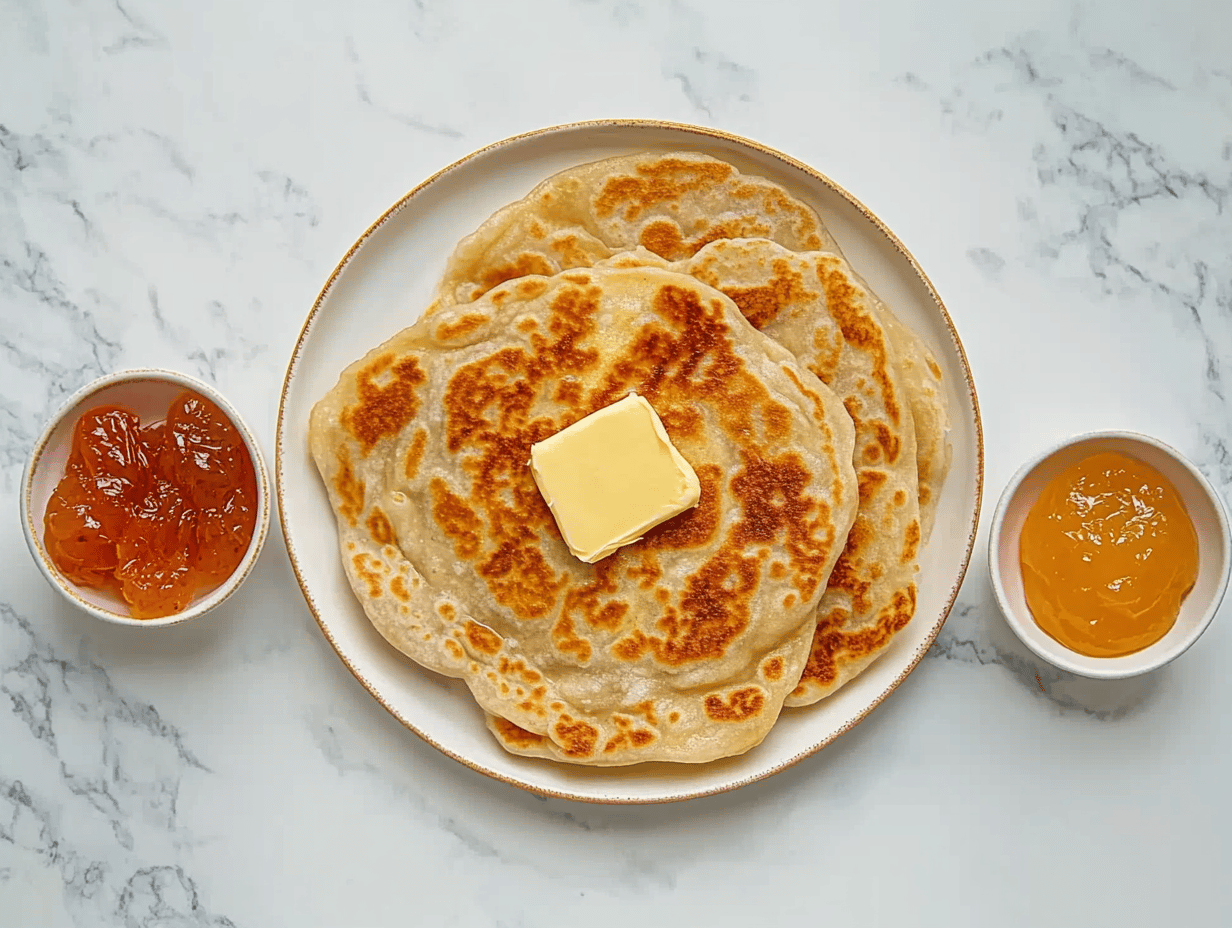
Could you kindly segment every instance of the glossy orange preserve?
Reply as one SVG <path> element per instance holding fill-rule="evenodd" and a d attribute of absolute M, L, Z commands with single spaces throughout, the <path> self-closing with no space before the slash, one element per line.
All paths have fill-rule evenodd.
<path fill-rule="evenodd" d="M 1139 651 L 1163 637 L 1175 623 L 1182 601 L 1194 585 L 1198 571 L 1198 543 L 1193 524 L 1176 489 L 1160 472 L 1140 461 L 1113 451 L 1090 456 L 1064 470 L 1045 487 L 1028 515 L 1021 534 L 1020 555 L 1026 599 L 1036 623 L 1055 640 L 1080 654 L 1097 657 L 1115 657 Z"/>
<path fill-rule="evenodd" d="M 256 478 L 250 454 L 236 428 L 216 405 L 193 391 L 183 391 L 171 403 L 165 422 L 142 426 L 136 414 L 121 406 L 103 406 L 86 412 L 77 420 L 65 473 L 49 500 L 44 520 L 44 544 L 53 562 L 74 584 L 114 589 L 128 604 L 134 618 L 154 618 L 181 612 L 197 593 L 217 585 L 235 570 L 247 550 L 256 525 Z"/>

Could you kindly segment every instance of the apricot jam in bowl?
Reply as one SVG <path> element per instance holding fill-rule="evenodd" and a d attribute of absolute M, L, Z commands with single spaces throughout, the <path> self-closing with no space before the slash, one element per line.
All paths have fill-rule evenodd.
<path fill-rule="evenodd" d="M 34 446 L 22 478 L 22 526 L 33 558 L 50 583 L 74 605 L 100 619 L 122 625 L 150 627 L 173 625 L 204 615 L 231 596 L 251 571 L 268 532 L 270 512 L 269 479 L 257 440 L 234 407 L 212 387 L 186 375 L 159 369 L 140 369 L 110 374 L 82 388 L 60 408 Z"/>
<path fill-rule="evenodd" d="M 1063 670 L 1091 678 L 1118 679 L 1149 672 L 1170 662 L 1194 644 L 1212 621 L 1222 601 L 1232 569 L 1232 542 L 1227 515 L 1220 497 L 1203 475 L 1177 451 L 1150 437 L 1133 432 L 1109 431 L 1083 434 L 1046 451 L 1020 469 L 1006 487 L 995 513 L 989 537 L 989 567 L 994 594 L 1010 628 L 1033 654 Z"/>

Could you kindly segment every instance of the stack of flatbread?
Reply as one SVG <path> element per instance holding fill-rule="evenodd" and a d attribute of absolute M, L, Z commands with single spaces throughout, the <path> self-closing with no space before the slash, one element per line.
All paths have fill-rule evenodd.
<path fill-rule="evenodd" d="M 950 458 L 941 371 L 927 348 L 854 273 L 814 211 L 779 186 L 696 152 L 618 157 L 564 171 L 498 212 L 456 247 L 425 316 L 350 366 L 311 413 L 310 446 L 335 511 L 344 568 L 369 619 L 392 645 L 429 669 L 464 680 L 500 743 L 513 753 L 588 765 L 622 765 L 654 760 L 699 763 L 745 751 L 761 742 L 786 706 L 808 706 L 831 694 L 875 660 L 914 616 L 919 549 L 927 538 Z M 701 483 L 701 502 L 591 566 L 571 555 L 529 471 L 530 446 L 633 392 L 648 399 Z"/>

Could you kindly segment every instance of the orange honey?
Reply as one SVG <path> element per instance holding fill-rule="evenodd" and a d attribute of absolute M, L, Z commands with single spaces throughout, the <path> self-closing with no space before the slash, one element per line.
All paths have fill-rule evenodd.
<path fill-rule="evenodd" d="M 1194 526 L 1176 489 L 1160 472 L 1141 461 L 1112 451 L 1089 456 L 1061 472 L 1044 488 L 1028 515 L 1020 537 L 1020 560 L 1027 603 L 1038 626 L 1061 644 L 1085 656 L 1114 657 L 1137 652 L 1162 638 L 1175 624 L 1182 602 L 1197 580 L 1199 546 Z"/>

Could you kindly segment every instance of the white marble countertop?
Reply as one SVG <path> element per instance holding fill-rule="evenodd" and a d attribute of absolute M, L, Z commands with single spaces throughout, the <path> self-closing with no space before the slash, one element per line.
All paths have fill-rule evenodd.
<path fill-rule="evenodd" d="M 984 558 L 987 519 L 1005 482 L 1023 459 L 1069 432 L 1135 427 L 1181 448 L 1227 496 L 1232 483 L 1232 6 L 1220 0 L 859 3 L 454 2 L 157 4 L 146 0 L 6 0 L 0 6 L 0 460 L 5 516 L 0 541 L 0 926 L 305 926 L 743 924 L 1226 925 L 1232 914 L 1232 602 L 1193 649 L 1163 671 L 1129 683 L 1091 685 L 1038 666 L 1011 637 L 992 600 Z M 735 793 L 670 806 L 626 808 L 542 800 L 464 769 L 406 731 L 365 693 L 330 650 L 301 598 L 276 529 L 246 587 L 213 620 L 151 636 L 103 626 L 70 609 L 45 583 L 27 555 L 16 516 L 21 465 L 48 415 L 80 384 L 123 366 L 170 366 L 213 382 L 239 406 L 271 451 L 278 392 L 293 342 L 318 289 L 352 240 L 393 201 L 441 166 L 493 140 L 545 125 L 611 115 L 693 122 L 752 137 L 817 166 L 863 200 L 912 248 L 945 300 L 968 350 L 984 414 L 987 469 L 984 528 L 959 602 L 928 660 L 856 730 L 789 771 Z"/>

